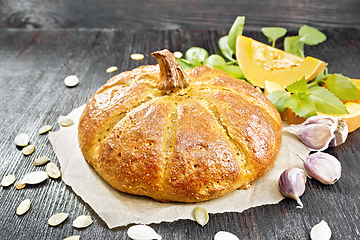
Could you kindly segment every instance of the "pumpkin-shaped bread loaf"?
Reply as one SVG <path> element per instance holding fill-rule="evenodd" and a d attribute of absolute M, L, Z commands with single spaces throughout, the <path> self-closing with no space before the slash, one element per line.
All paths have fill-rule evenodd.
<path fill-rule="evenodd" d="M 245 81 L 233 78 L 222 71 L 204 66 L 196 67 L 184 73 L 177 61 L 167 49 L 152 54 L 158 61 L 158 65 L 142 66 L 113 77 L 90 98 L 81 116 L 78 129 L 78 138 L 80 147 L 85 159 L 90 163 L 101 177 L 119 191 L 136 195 L 144 195 L 160 201 L 197 202 L 213 199 L 224 195 L 236 189 L 247 188 L 257 179 L 267 173 L 274 164 L 281 145 L 281 119 L 275 107 L 263 94 Z"/>

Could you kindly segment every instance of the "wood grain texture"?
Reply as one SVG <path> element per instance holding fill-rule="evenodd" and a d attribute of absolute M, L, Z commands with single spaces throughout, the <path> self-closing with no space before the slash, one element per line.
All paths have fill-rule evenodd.
<path fill-rule="evenodd" d="M 1 137 L 0 142 L 0 177 L 14 173 L 20 178 L 26 173 L 35 170 L 44 170 L 44 166 L 34 167 L 31 162 L 39 156 L 48 155 L 53 162 L 59 164 L 46 135 L 37 135 L 38 128 L 46 124 L 54 125 L 54 131 L 58 130 L 57 118 L 61 115 L 66 115 L 73 109 L 87 102 L 88 98 L 115 73 L 106 73 L 107 67 L 117 65 L 120 71 L 130 70 L 143 64 L 155 64 L 156 60 L 150 54 L 154 51 L 165 48 L 174 51 L 185 51 L 192 46 L 200 46 L 212 53 L 218 53 L 217 41 L 227 31 L 199 30 L 139 30 L 135 31 L 88 29 L 52 29 L 38 30 L 16 29 L 0 29 L 0 133 Z M 164 239 L 188 240 L 193 239 L 213 239 L 215 233 L 222 230 L 234 233 L 241 239 L 309 239 L 309 233 L 312 226 L 323 220 L 327 221 L 333 233 L 332 239 L 359 239 L 360 177 L 360 129 L 350 134 L 345 144 L 328 150 L 328 152 L 338 157 L 342 164 L 343 174 L 339 181 L 332 186 L 325 186 L 314 180 L 308 180 L 306 191 L 302 198 L 305 208 L 297 209 L 295 201 L 286 199 L 275 205 L 269 205 L 253 208 L 240 213 L 211 214 L 209 223 L 203 228 L 191 219 L 151 225 Z M 60 239 L 73 235 L 81 235 L 81 239 L 128 239 L 126 233 L 127 227 L 109 229 L 90 207 L 60 180 L 48 179 L 46 182 L 17 191 L 13 186 L 0 188 L 0 239 Z M 338 72 L 351 77 L 360 77 L 360 70 L 357 66 L 360 59 L 360 31 L 355 29 L 330 29 L 325 32 L 329 39 L 321 45 L 306 48 L 306 54 L 328 61 L 330 72 Z M 13 143 L 15 136 L 22 132 L 29 134 L 31 143 L 37 147 L 31 156 L 23 156 Z M 77 216 L 89 213 L 95 221 L 91 226 L 82 230 L 77 230 L 70 225 Z M 63 224 L 57 227 L 47 226 L 47 218 L 58 212 L 69 212 L 70 216 Z M 26 198 L 31 198 L 32 204 L 29 212 L 20 217 L 15 214 L 16 206 Z M 80 78 L 80 84 L 73 88 L 66 87 L 63 81 L 65 77 L 74 73 Z M 246 31 L 245 35 L 266 42 L 265 38 L 258 32 Z M 130 59 L 130 53 L 144 53 L 144 60 L 136 61 Z"/>
<path fill-rule="evenodd" d="M 92 0 L 88 1 L 82 0 L 41 1 L 37 0 L 33 1 L 23 0 L 16 1 L 6 0 L 0 0 L 0 28 L 105 28 L 128 29 L 176 29 L 180 28 L 189 29 L 214 29 L 228 30 L 237 16 L 242 15 L 246 16 L 246 25 L 248 29 L 259 29 L 265 26 L 277 26 L 295 28 L 308 24 L 318 28 L 360 28 L 360 2 L 356 0 L 337 1 L 333 0 L 324 1 L 320 0 L 303 0 L 291 1 L 269 0 L 221 0 L 190 0 L 180 1 L 170 0 L 166 1 L 160 0 L 132 0 L 118 1 L 108 0 L 102 1 Z"/>

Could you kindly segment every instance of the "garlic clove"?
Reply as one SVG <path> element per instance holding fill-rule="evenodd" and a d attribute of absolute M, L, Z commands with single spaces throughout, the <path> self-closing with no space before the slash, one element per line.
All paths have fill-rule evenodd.
<path fill-rule="evenodd" d="M 326 153 L 321 152 L 317 152 L 317 153 L 312 154 L 307 157 L 304 162 L 304 165 L 305 169 L 309 175 L 324 184 L 334 184 L 341 176 L 341 164 L 338 160 L 338 159 L 331 155 Z"/>
<path fill-rule="evenodd" d="M 338 126 L 339 119 L 334 117 L 320 116 L 314 116 L 309 118 L 304 122 L 302 124 L 296 125 L 293 124 L 288 127 L 283 128 L 283 131 L 287 131 L 291 133 L 296 134 L 299 139 L 312 151 L 322 151 L 328 148 L 330 143 L 335 137 L 335 131 L 337 130 Z"/>
<path fill-rule="evenodd" d="M 311 240 L 329 240 L 331 237 L 331 230 L 327 223 L 323 220 L 321 222 L 315 225 L 312 229 L 310 233 Z"/>
<path fill-rule="evenodd" d="M 300 129 L 299 130 L 297 134 L 298 138 L 307 146 L 308 146 L 309 150 L 316 151 L 321 151 L 327 148 L 328 148 L 329 144 L 331 141 L 335 136 L 332 130 L 328 125 L 318 124 L 311 124 L 313 125 L 308 125 L 304 126 Z"/>
<path fill-rule="evenodd" d="M 292 199 L 296 200 L 299 205 L 298 208 L 303 208 L 303 204 L 300 199 L 300 198 L 303 194 L 305 190 L 306 176 L 305 172 L 302 169 L 294 167 L 286 170 L 280 175 L 278 183 L 279 185 L 279 189 L 281 193 L 284 197 L 292 198 Z"/>

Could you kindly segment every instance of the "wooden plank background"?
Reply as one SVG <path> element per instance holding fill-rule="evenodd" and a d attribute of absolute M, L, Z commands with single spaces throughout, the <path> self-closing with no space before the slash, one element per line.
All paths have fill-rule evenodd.
<path fill-rule="evenodd" d="M 254 2 L 248 1 L 225 1 L 221 2 L 209 1 L 123 1 L 114 8 L 114 1 L 60 1 L 31 1 L 10 1 L 0 0 L 0 137 L 0 178 L 11 173 L 21 176 L 30 171 L 45 169 L 42 167 L 34 167 L 31 162 L 39 156 L 48 155 L 53 162 L 58 163 L 47 136 L 37 134 L 38 129 L 45 124 L 54 125 L 54 131 L 59 129 L 56 122 L 58 117 L 85 103 L 90 96 L 113 75 L 105 72 L 108 67 L 115 65 L 119 67 L 119 72 L 147 64 L 156 64 L 156 60 L 150 55 L 152 51 L 167 48 L 172 51 L 184 51 L 193 46 L 200 46 L 212 53 L 218 53 L 217 40 L 225 35 L 237 15 L 248 15 L 244 34 L 266 43 L 266 38 L 258 31 L 260 27 L 268 25 L 287 26 L 294 30 L 305 23 L 322 28 L 328 37 L 325 43 L 305 49 L 306 54 L 319 58 L 327 62 L 331 73 L 341 73 L 349 77 L 360 78 L 360 21 L 358 16 L 359 2 L 354 0 L 323 5 L 320 1 L 285 1 L 280 4 L 274 0 Z M 253 208 L 240 213 L 211 214 L 209 222 L 204 228 L 189 219 L 150 225 L 165 239 L 212 239 L 216 232 L 223 230 L 234 233 L 241 239 L 309 239 L 310 228 L 323 219 L 327 221 L 333 233 L 332 239 L 359 239 L 360 176 L 360 129 L 349 135 L 345 144 L 326 150 L 340 159 L 343 169 L 341 180 L 332 186 L 325 186 L 314 180 L 308 180 L 302 201 L 306 207 L 297 209 L 295 201 L 286 199 L 275 205 L 269 205 Z M 126 235 L 127 226 L 110 230 L 90 207 L 60 180 L 49 179 L 43 183 L 17 191 L 13 186 L 0 188 L 0 239 L 62 239 L 71 235 L 81 235 L 81 239 L 129 239 Z M 29 134 L 31 143 L 36 146 L 35 153 L 25 157 L 13 143 L 14 136 L 22 132 Z M 91 226 L 83 230 L 74 229 L 71 224 L 75 217 L 82 214 L 90 214 L 95 221 Z M 69 218 L 59 227 L 49 227 L 46 220 L 56 212 L 70 212 Z M 20 201 L 28 197 L 33 201 L 30 211 L 23 216 L 16 216 L 15 210 Z M 64 77 L 75 73 L 80 79 L 80 85 L 69 89 L 63 84 Z M 143 61 L 130 60 L 130 54 L 138 52 L 146 55 Z"/>

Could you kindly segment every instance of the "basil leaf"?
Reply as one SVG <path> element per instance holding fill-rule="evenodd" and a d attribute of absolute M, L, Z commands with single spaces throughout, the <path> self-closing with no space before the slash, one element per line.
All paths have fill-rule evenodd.
<path fill-rule="evenodd" d="M 341 101 L 331 92 L 325 88 L 323 87 L 316 86 L 309 89 L 309 90 L 312 94 L 308 97 L 313 100 L 315 104 L 316 111 L 319 112 L 327 114 L 335 114 L 333 115 L 342 114 L 348 114 L 348 112 L 342 101 Z"/>
<path fill-rule="evenodd" d="M 287 107 L 291 108 L 293 112 L 297 115 L 301 117 L 307 118 L 317 115 L 315 108 L 314 100 L 310 97 L 301 98 L 296 94 L 292 94 L 289 98 L 285 105 L 285 107 Z"/>
<path fill-rule="evenodd" d="M 227 73 L 233 77 L 234 78 L 239 79 L 243 79 L 245 78 L 244 75 L 239 66 L 235 65 L 230 65 L 226 64 L 224 65 L 220 65 L 214 66 L 214 67 L 223 71 Z"/>
<path fill-rule="evenodd" d="M 195 67 L 196 66 L 194 66 L 188 61 L 184 59 L 180 58 L 177 59 L 177 60 L 181 68 L 185 71 L 189 69 L 191 69 Z"/>
<path fill-rule="evenodd" d="M 205 49 L 198 47 L 191 47 L 186 51 L 185 56 L 186 60 L 190 62 L 193 65 L 198 66 L 202 65 L 202 62 L 208 57 L 208 53 Z"/>
<path fill-rule="evenodd" d="M 326 35 L 320 31 L 315 28 L 311 27 L 307 25 L 305 25 L 300 28 L 298 33 L 301 37 L 301 41 L 306 44 L 309 45 L 316 45 L 326 40 Z"/>
<path fill-rule="evenodd" d="M 264 35 L 268 38 L 269 43 L 271 43 L 273 48 L 274 46 L 275 48 L 275 43 L 277 39 L 278 39 L 286 34 L 287 30 L 286 28 L 276 27 L 263 27 L 261 30 Z"/>
<path fill-rule="evenodd" d="M 213 54 L 209 56 L 209 57 L 204 60 L 203 64 L 208 66 L 209 67 L 213 67 L 218 65 L 222 65 L 226 64 L 225 60 L 221 56 L 216 54 Z"/>
<path fill-rule="evenodd" d="M 304 50 L 304 44 L 301 40 L 301 36 L 289 36 L 284 39 L 284 51 L 290 53 L 304 58 L 305 57 Z"/>
<path fill-rule="evenodd" d="M 238 35 L 242 35 L 245 22 L 245 17 L 243 16 L 238 16 L 230 29 L 229 33 L 228 34 L 228 44 L 230 48 L 233 52 L 236 52 L 236 39 Z"/>
<path fill-rule="evenodd" d="M 286 107 L 285 107 L 287 102 L 290 97 L 290 93 L 284 90 L 277 90 L 267 95 L 267 98 L 270 100 L 280 113 L 284 111 Z"/>
<path fill-rule="evenodd" d="M 328 76 L 325 81 L 327 87 L 331 92 L 335 94 L 335 96 L 345 101 L 354 101 L 360 99 L 360 94 L 358 90 L 348 77 L 346 77 L 340 74 L 333 74 L 329 76 Z"/>
<path fill-rule="evenodd" d="M 304 76 L 302 79 L 297 81 L 286 87 L 287 91 L 291 92 L 292 93 L 305 93 L 309 90 L 308 89 L 305 78 Z"/>
<path fill-rule="evenodd" d="M 224 36 L 219 39 L 218 44 L 221 52 L 224 57 L 230 61 L 236 62 L 236 61 L 233 57 L 234 53 L 230 48 L 228 44 L 228 36 Z"/>

